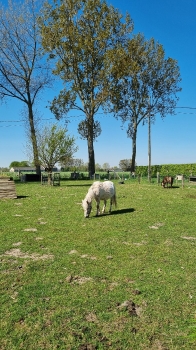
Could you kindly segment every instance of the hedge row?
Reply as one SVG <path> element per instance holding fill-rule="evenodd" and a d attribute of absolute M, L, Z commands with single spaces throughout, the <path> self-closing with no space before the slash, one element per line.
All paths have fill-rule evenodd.
<path fill-rule="evenodd" d="M 161 176 L 165 176 L 169 175 L 170 176 L 183 175 L 187 176 L 194 175 L 196 176 L 196 163 L 192 163 L 194 164 L 173 164 L 155 165 L 151 166 L 151 177 L 155 177 L 157 176 L 157 172 L 159 172 Z M 137 174 L 141 174 L 143 176 L 147 176 L 148 174 L 148 166 L 137 166 L 136 171 Z"/>

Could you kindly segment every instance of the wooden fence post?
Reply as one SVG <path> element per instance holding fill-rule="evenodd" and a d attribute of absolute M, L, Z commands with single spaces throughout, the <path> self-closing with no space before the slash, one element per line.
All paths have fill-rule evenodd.
<path fill-rule="evenodd" d="M 160 174 L 161 173 L 157 172 L 157 182 L 159 186 L 160 180 Z"/>
<path fill-rule="evenodd" d="M 184 188 L 184 175 L 182 175 L 182 188 Z"/>

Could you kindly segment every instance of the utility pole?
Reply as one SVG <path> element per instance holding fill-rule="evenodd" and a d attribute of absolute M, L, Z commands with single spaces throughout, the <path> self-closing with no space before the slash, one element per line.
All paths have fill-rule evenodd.
<path fill-rule="evenodd" d="M 148 122 L 148 181 L 151 182 L 151 101 L 149 96 L 149 105 Z"/>

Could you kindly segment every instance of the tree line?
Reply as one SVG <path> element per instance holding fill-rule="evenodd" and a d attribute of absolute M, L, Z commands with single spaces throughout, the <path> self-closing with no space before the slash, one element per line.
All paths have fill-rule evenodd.
<path fill-rule="evenodd" d="M 81 137 L 87 140 L 88 154 L 88 168 L 89 176 L 95 173 L 95 166 L 94 141 L 101 133 L 101 125 L 96 119 L 96 115 L 100 109 L 104 110 L 107 119 L 107 112 L 127 124 L 127 134 L 132 140 L 131 172 L 135 170 L 136 164 L 136 144 L 138 125 L 146 122 L 150 119 L 153 123 L 158 113 L 163 119 L 168 113 L 173 114 L 178 99 L 177 95 L 180 90 L 180 71 L 176 60 L 166 56 L 163 46 L 152 38 L 147 41 L 142 33 L 134 34 L 134 24 L 129 14 L 124 16 L 115 8 L 104 0 L 52 0 L 44 2 L 35 0 L 26 0 L 21 3 L 10 0 L 7 7 L 0 6 L 0 101 L 11 98 L 20 100 L 25 108 L 24 114 L 27 121 L 27 130 L 32 150 L 33 160 L 37 173 L 40 174 L 40 165 L 52 167 L 54 162 L 66 162 L 76 152 L 75 138 L 67 135 L 67 128 L 62 129 L 56 125 L 42 130 L 38 126 L 37 110 L 41 93 L 46 89 L 51 88 L 54 81 L 62 82 L 63 88 L 58 95 L 53 98 L 49 105 L 50 109 L 57 119 L 66 118 L 70 110 L 79 110 L 84 116 L 84 120 L 78 124 L 78 132 Z M 58 144 L 61 139 L 63 147 L 59 147 L 59 152 L 55 152 L 55 145 L 54 138 Z"/>
<path fill-rule="evenodd" d="M 170 176 L 183 175 L 187 177 L 196 175 L 196 163 L 190 163 L 186 164 L 174 164 L 152 165 L 151 168 L 151 176 L 155 179 L 158 172 L 160 176 Z M 108 174 L 108 169 L 110 174 L 117 172 L 124 172 L 130 176 L 133 176 L 130 170 L 130 166 L 128 167 L 125 166 L 124 159 L 122 164 L 121 160 L 118 166 L 110 167 L 109 163 L 105 163 L 101 165 L 97 163 L 95 165 L 96 173 L 99 173 Z M 62 172 L 84 172 L 84 173 L 88 172 L 88 163 L 84 163 L 82 159 L 70 159 L 70 161 L 65 165 L 60 166 L 59 170 Z M 27 161 L 14 161 L 10 164 L 9 168 L 5 168 L 1 167 L 0 168 L 1 173 L 9 172 L 10 168 L 15 167 L 30 167 L 34 166 Z M 134 177 L 137 177 L 139 175 L 146 177 L 148 176 L 148 166 L 136 166 L 135 171 Z"/>

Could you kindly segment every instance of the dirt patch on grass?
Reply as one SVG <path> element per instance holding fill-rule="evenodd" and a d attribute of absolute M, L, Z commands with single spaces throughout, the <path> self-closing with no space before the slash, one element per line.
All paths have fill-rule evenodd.
<path fill-rule="evenodd" d="M 196 237 L 186 236 L 182 236 L 181 238 L 188 240 L 196 240 Z"/>
<path fill-rule="evenodd" d="M 78 251 L 74 249 L 72 250 L 67 254 L 73 255 L 71 254 L 77 254 L 78 252 Z"/>
<path fill-rule="evenodd" d="M 23 230 L 26 232 L 37 232 L 37 229 L 35 228 L 28 228 Z"/>
<path fill-rule="evenodd" d="M 169 350 L 169 348 L 165 347 L 164 344 L 160 343 L 162 342 L 158 340 L 156 340 L 152 343 L 151 348 L 153 350 Z"/>
<path fill-rule="evenodd" d="M 8 256 L 18 258 L 31 259 L 35 261 L 41 260 L 52 259 L 55 257 L 51 254 L 45 254 L 41 255 L 36 253 L 28 254 L 29 253 L 24 253 L 19 249 L 12 249 L 8 251 L 7 251 L 2 255 L 4 256 Z"/>
<path fill-rule="evenodd" d="M 188 198 L 196 199 L 196 195 L 188 194 L 190 195 L 187 195 Z"/>
<path fill-rule="evenodd" d="M 145 241 L 140 241 L 142 242 L 134 242 L 133 245 L 137 246 L 141 246 L 147 244 Z"/>
<path fill-rule="evenodd" d="M 127 311 L 128 311 L 128 313 L 132 316 L 140 316 L 141 314 L 142 308 L 137 305 L 131 300 L 127 300 L 125 301 L 121 304 L 116 307 L 120 310 L 124 310 L 123 309 Z"/>
<path fill-rule="evenodd" d="M 13 243 L 13 246 L 19 246 L 23 243 L 21 242 L 20 242 Z"/>
<path fill-rule="evenodd" d="M 94 256 L 89 256 L 88 254 L 85 254 L 81 255 L 81 259 L 82 257 L 84 260 L 84 258 L 92 260 L 96 260 L 98 259 Z"/>
<path fill-rule="evenodd" d="M 149 226 L 149 228 L 154 229 L 160 229 L 158 228 L 164 226 L 164 223 L 157 223 L 152 226 Z"/>
<path fill-rule="evenodd" d="M 97 318 L 96 314 L 92 312 L 88 314 L 85 316 L 86 321 L 89 322 L 94 323 L 98 321 Z"/>
<path fill-rule="evenodd" d="M 66 277 L 66 281 L 69 283 L 85 284 L 84 283 L 94 280 L 90 277 L 88 277 L 74 276 L 70 275 Z"/>

